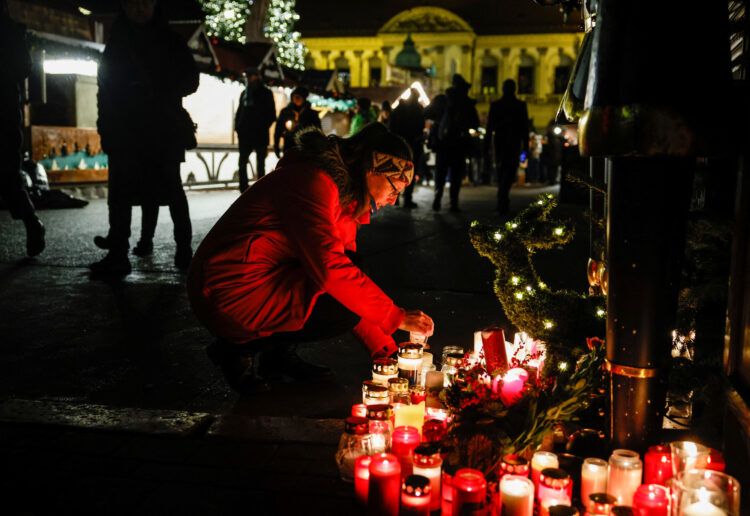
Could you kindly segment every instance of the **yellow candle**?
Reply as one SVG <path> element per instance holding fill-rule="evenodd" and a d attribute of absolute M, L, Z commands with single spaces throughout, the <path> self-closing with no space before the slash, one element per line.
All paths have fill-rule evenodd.
<path fill-rule="evenodd" d="M 425 402 L 423 401 L 415 405 L 403 405 L 395 408 L 395 418 L 394 427 L 405 426 L 409 426 L 417 428 L 421 435 L 425 414 Z"/>

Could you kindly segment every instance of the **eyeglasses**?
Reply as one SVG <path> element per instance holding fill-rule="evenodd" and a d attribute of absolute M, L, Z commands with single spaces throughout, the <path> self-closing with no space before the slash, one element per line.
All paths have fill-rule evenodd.
<path fill-rule="evenodd" d="M 394 191 L 389 194 L 389 197 L 394 197 L 394 198 L 399 196 L 401 192 L 397 189 L 391 180 L 386 174 L 385 176 L 384 176 Z"/>

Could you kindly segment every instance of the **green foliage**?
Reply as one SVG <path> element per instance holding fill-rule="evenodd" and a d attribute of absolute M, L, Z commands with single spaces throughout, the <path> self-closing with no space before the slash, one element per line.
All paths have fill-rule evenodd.
<path fill-rule="evenodd" d="M 575 361 L 584 351 L 585 338 L 604 335 L 606 318 L 605 313 L 606 303 L 604 297 L 591 297 L 569 290 L 551 290 L 538 275 L 532 262 L 532 257 L 535 252 L 566 244 L 572 240 L 575 232 L 569 222 L 551 219 L 550 214 L 557 203 L 553 195 L 543 195 L 513 220 L 498 228 L 486 227 L 474 221 L 470 230 L 470 239 L 479 254 L 491 260 L 496 267 L 495 292 L 508 318 L 515 326 L 547 344 L 548 365 L 553 367 L 558 360 Z"/>

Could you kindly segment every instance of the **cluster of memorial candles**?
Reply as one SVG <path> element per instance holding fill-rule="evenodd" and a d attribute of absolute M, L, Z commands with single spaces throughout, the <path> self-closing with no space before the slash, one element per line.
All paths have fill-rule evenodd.
<path fill-rule="evenodd" d="M 474 352 L 466 354 L 458 347 L 444 348 L 441 371 L 436 371 L 431 354 L 424 351 L 425 339 L 413 335 L 409 342 L 400 346 L 398 359 L 379 359 L 373 363 L 372 379 L 363 383 L 363 403 L 354 405 L 342 436 L 336 458 L 342 478 L 354 483 L 356 499 L 372 515 L 441 515 L 566 516 L 570 515 L 703 516 L 739 516 L 740 486 L 736 479 L 724 473 L 725 465 L 721 453 L 697 443 L 682 441 L 650 447 L 643 458 L 634 451 L 619 449 L 613 451 L 608 461 L 595 457 L 561 464 L 563 457 L 547 451 L 537 451 L 529 460 L 517 455 L 505 455 L 496 473 L 499 483 L 489 486 L 484 474 L 476 469 L 458 467 L 445 463 L 438 443 L 444 434 L 451 416 L 435 394 L 449 384 L 463 363 L 482 359 L 482 333 L 476 333 Z M 501 399 L 510 403 L 521 394 L 529 373 L 524 369 L 507 370 L 502 378 Z M 500 336 L 510 356 L 533 352 L 537 360 L 530 372 L 540 368 L 536 342 L 518 333 L 513 344 L 506 343 L 501 330 Z"/>

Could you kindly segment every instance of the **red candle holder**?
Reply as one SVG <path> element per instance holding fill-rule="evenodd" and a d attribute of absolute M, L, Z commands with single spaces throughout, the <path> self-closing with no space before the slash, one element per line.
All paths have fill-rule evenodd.
<path fill-rule="evenodd" d="M 354 404 L 352 407 L 351 412 L 351 416 L 354 417 L 367 417 L 367 407 L 368 406 L 363 403 L 358 403 L 360 404 Z"/>
<path fill-rule="evenodd" d="M 422 402 L 426 402 L 426 390 L 424 386 L 417 385 L 410 388 L 410 400 L 412 405 L 416 405 Z"/>
<path fill-rule="evenodd" d="M 446 424 L 442 421 L 433 419 L 429 419 L 424 423 L 422 431 L 422 442 L 428 443 L 440 441 L 446 432 Z"/>
<path fill-rule="evenodd" d="M 429 478 L 419 475 L 409 475 L 404 480 L 402 484 L 401 497 L 401 507 L 400 516 L 429 516 L 430 512 L 431 492 L 431 486 Z"/>
<path fill-rule="evenodd" d="M 571 505 L 572 482 L 568 473 L 561 469 L 557 468 L 545 468 L 540 472 L 539 484 L 537 494 L 537 499 L 539 503 L 539 512 L 540 516 L 549 516 L 548 509 L 550 505 Z"/>
<path fill-rule="evenodd" d="M 725 472 L 726 467 L 725 462 L 723 456 L 721 452 L 715 449 L 710 449 L 709 455 L 706 459 L 705 469 L 721 472 Z"/>
<path fill-rule="evenodd" d="M 485 478 L 481 471 L 469 468 L 464 468 L 457 471 L 452 480 L 453 495 L 452 512 L 453 516 L 460 516 L 467 505 L 480 509 L 483 507 L 486 499 L 487 483 Z"/>
<path fill-rule="evenodd" d="M 671 450 L 669 446 L 663 446 L 659 445 L 650 447 L 644 457 L 644 484 L 651 484 L 666 485 L 666 481 L 673 477 L 673 473 L 671 455 Z"/>
<path fill-rule="evenodd" d="M 633 503 L 632 508 L 634 516 L 668 516 L 669 512 L 669 492 L 667 488 L 661 485 L 653 484 L 643 484 L 636 489 L 633 498 Z"/>
<path fill-rule="evenodd" d="M 503 457 L 500 466 L 499 478 L 501 478 L 506 475 L 515 475 L 528 477 L 529 473 L 529 463 L 526 459 L 515 454 L 511 454 Z"/>
<path fill-rule="evenodd" d="M 370 477 L 368 495 L 368 512 L 373 515 L 398 516 L 401 485 L 401 464 L 395 455 L 387 453 L 373 455 L 369 467 Z"/>
<path fill-rule="evenodd" d="M 372 456 L 366 455 L 355 458 L 354 482 L 356 499 L 359 504 L 366 506 L 368 501 L 369 481 L 370 478 L 369 467 L 372 460 Z"/>
<path fill-rule="evenodd" d="M 452 515 L 452 506 L 454 498 L 453 479 L 459 468 L 454 465 L 448 464 L 444 464 L 442 471 L 442 481 L 441 485 L 442 503 L 442 509 L 441 514 L 449 516 Z"/>
<path fill-rule="evenodd" d="M 414 449 L 421 443 L 421 438 L 417 428 L 409 426 L 399 426 L 394 429 L 391 441 L 391 453 L 397 457 L 400 462 L 402 470 L 402 474 L 404 477 L 412 473 L 412 456 Z"/>

